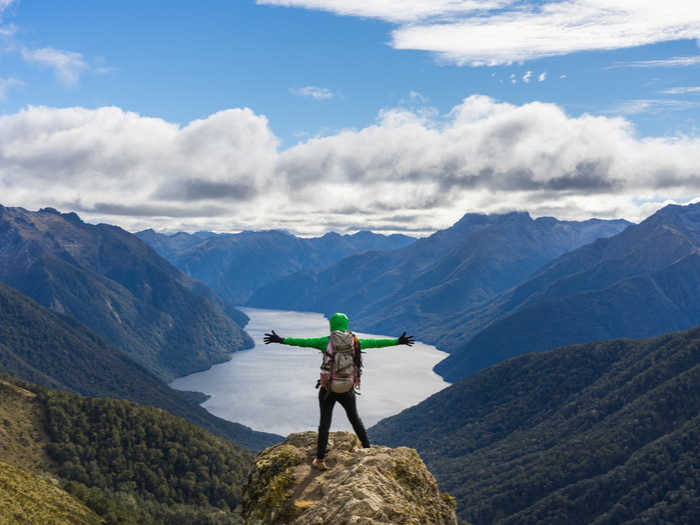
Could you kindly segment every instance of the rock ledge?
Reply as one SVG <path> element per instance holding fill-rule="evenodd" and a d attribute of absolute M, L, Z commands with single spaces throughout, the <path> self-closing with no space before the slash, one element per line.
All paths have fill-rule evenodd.
<path fill-rule="evenodd" d="M 322 472 L 310 466 L 316 450 L 316 432 L 290 434 L 284 442 L 264 450 L 256 456 L 254 466 L 244 490 L 241 506 L 245 523 L 249 525 L 295 524 L 314 525 L 329 524 L 346 525 L 456 525 L 455 503 L 453 497 L 439 491 L 436 481 L 414 449 L 404 447 L 392 448 L 379 446 L 363 449 L 355 435 L 345 432 L 331 432 L 326 463 L 330 469 Z"/>

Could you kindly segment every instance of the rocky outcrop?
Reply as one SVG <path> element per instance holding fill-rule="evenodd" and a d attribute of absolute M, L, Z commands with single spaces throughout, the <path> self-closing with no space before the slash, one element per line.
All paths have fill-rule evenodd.
<path fill-rule="evenodd" d="M 326 463 L 329 469 L 321 472 L 310 465 L 315 452 L 317 434 L 313 432 L 290 434 L 285 441 L 259 453 L 244 490 L 241 506 L 245 524 L 250 525 L 264 525 L 291 524 L 320 525 L 332 523 L 339 525 L 414 525 L 456 525 L 455 501 L 449 494 L 441 493 L 433 476 L 427 469 L 416 450 L 404 447 L 392 448 L 380 446 L 363 449 L 358 439 L 352 434 L 345 432 L 331 432 Z"/>

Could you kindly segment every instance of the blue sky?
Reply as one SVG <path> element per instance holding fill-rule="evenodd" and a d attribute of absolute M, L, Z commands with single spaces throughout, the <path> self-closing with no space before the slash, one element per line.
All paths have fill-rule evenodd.
<path fill-rule="evenodd" d="M 669 2 L 580 0 L 557 1 L 465 0 L 283 0 L 187 2 L 103 2 L 0 0 L 0 139 L 0 182 L 7 205 L 72 208 L 90 220 L 102 220 L 133 228 L 237 230 L 243 228 L 282 227 L 304 234 L 364 228 L 420 233 L 446 226 L 467 211 L 497 212 L 515 208 L 572 219 L 624 216 L 636 221 L 668 201 L 687 202 L 697 198 L 697 130 L 700 117 L 700 9 L 687 0 Z M 528 130 L 511 141 L 503 128 Z M 653 167 L 642 159 L 675 158 Z M 182 161 L 166 168 L 161 161 L 163 156 Z M 552 134 L 563 143 L 552 151 Z M 507 156 L 494 164 L 487 156 Z"/>

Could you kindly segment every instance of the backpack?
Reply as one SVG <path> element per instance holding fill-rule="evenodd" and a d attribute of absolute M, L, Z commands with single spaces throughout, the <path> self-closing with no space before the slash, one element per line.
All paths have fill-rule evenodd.
<path fill-rule="evenodd" d="M 341 393 L 347 393 L 355 387 L 359 389 L 362 364 L 361 352 L 359 342 L 353 333 L 349 331 L 334 331 L 330 334 L 328 343 L 321 367 L 320 383 L 328 392 Z"/>

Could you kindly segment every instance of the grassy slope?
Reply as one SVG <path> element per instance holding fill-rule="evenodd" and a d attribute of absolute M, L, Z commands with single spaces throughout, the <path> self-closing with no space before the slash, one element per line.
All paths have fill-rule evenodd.
<path fill-rule="evenodd" d="M 105 523 L 100 517 L 75 498 L 50 482 L 36 474 L 0 461 L 0 521 L 5 525 L 43 524 L 48 525 L 92 525 Z"/>

